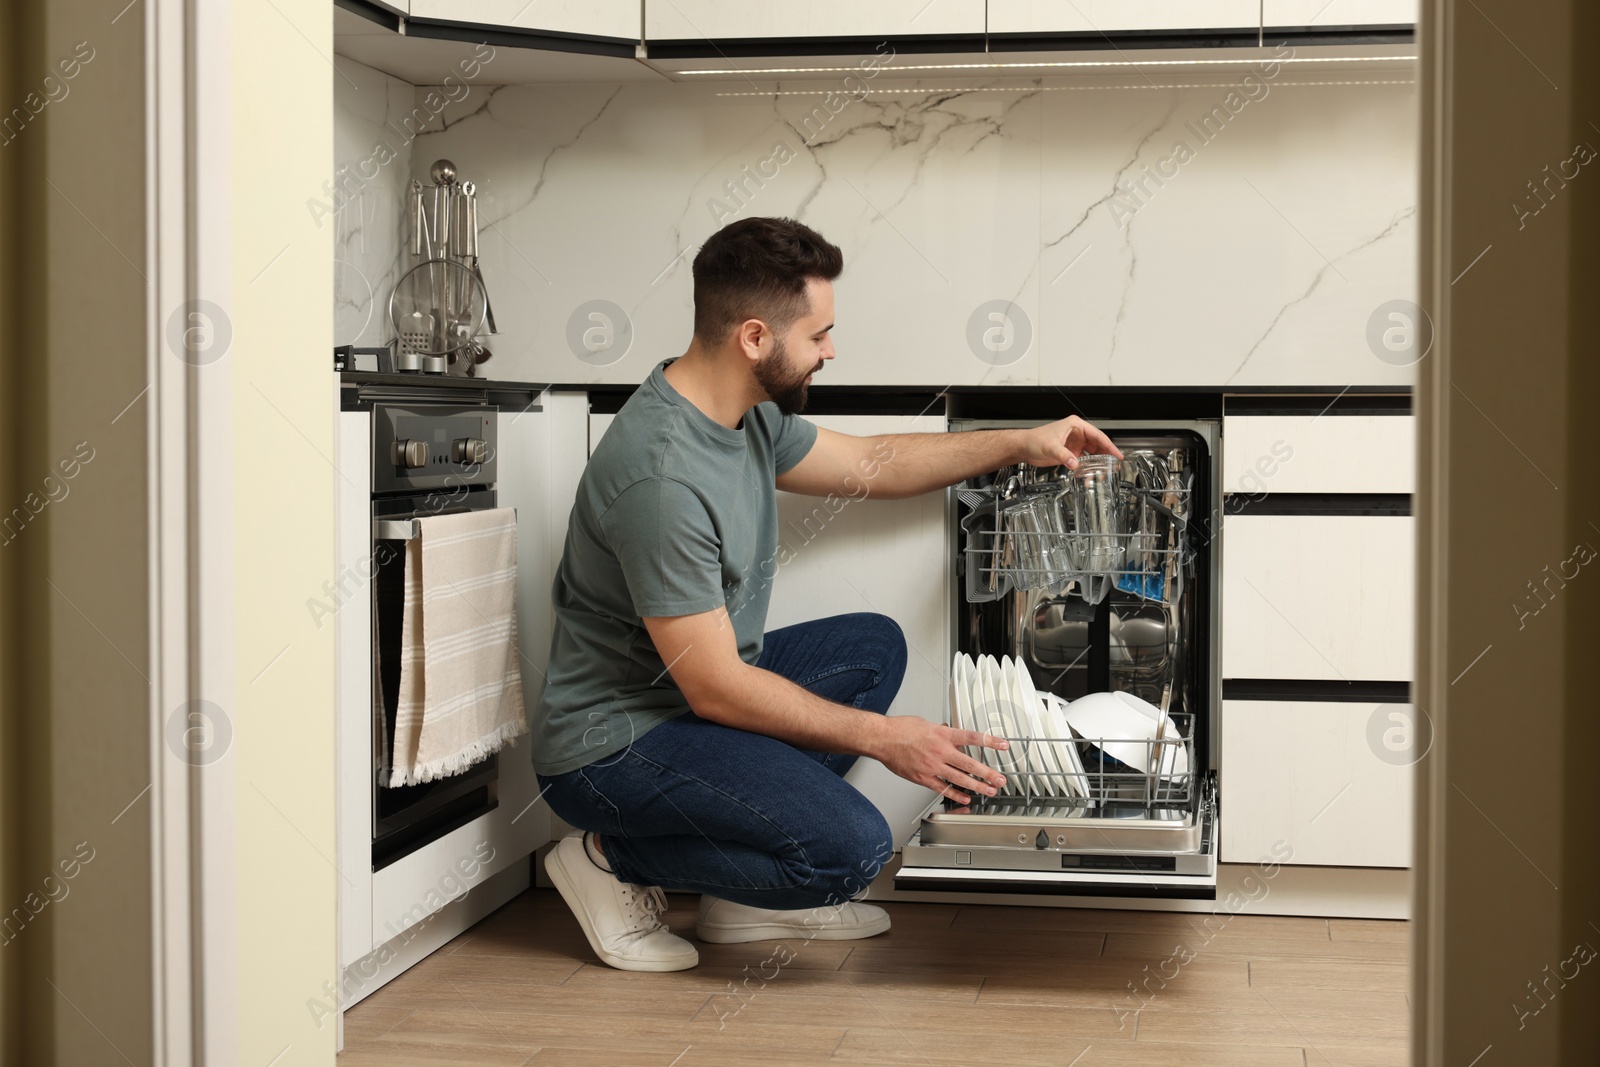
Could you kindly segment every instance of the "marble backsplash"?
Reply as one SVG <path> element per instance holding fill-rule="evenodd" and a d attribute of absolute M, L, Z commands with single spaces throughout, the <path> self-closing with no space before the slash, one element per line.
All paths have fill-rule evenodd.
<path fill-rule="evenodd" d="M 335 226 L 334 315 L 336 345 L 376 346 L 388 343 L 394 332 L 387 319 L 388 300 L 402 262 L 404 193 L 411 179 L 411 140 L 416 132 L 407 128 L 403 119 L 413 110 L 416 91 L 412 85 L 347 58 L 335 56 L 334 177 L 320 195 L 308 199 L 307 207 L 319 225 Z"/>
<path fill-rule="evenodd" d="M 369 203 L 340 229 L 340 256 L 372 282 L 381 313 L 395 270 L 384 249 L 398 249 L 400 191 L 442 156 L 479 187 L 482 263 L 498 324 L 488 375 L 564 383 L 634 382 L 687 345 L 692 315 L 689 263 L 700 242 L 726 221 L 755 214 L 790 215 L 816 228 L 845 251 L 846 272 L 836 284 L 836 358 L 818 384 L 1294 385 L 1411 384 L 1415 369 L 1392 352 L 1375 355 L 1373 324 L 1391 301 L 1416 299 L 1417 91 L 1407 72 L 1333 78 L 1281 69 L 1265 77 L 1004 80 L 969 84 L 896 81 L 884 70 L 863 93 L 812 81 L 768 89 L 742 83 L 488 86 L 449 108 L 409 145 L 409 161 L 390 163 Z M 409 109 L 394 80 L 367 70 L 362 107 L 340 83 L 341 159 L 365 157 L 386 109 Z M 378 340 L 384 316 L 374 312 L 360 336 Z M 341 324 L 362 318 L 354 301 L 340 305 Z"/>

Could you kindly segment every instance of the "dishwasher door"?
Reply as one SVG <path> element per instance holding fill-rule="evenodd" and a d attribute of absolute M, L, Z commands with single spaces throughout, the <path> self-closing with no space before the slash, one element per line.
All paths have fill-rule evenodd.
<path fill-rule="evenodd" d="M 1130 803 L 1077 804 L 1050 797 L 1037 803 L 975 804 L 973 810 L 944 811 L 942 801 L 927 813 L 917 833 L 902 851 L 901 865 L 894 877 L 895 889 L 1197 899 L 1215 899 L 1218 830 L 1214 775 L 1201 778 L 1193 807 L 1161 807 Z"/>
<path fill-rule="evenodd" d="M 1191 478 L 1183 507 L 1181 573 L 1152 576 L 1131 565 L 1106 580 L 1083 580 L 1063 590 L 1031 588 L 1025 571 L 1012 569 L 997 515 L 984 517 L 985 492 L 1002 483 L 1007 472 L 975 479 L 956 491 L 957 649 L 973 656 L 1010 656 L 1026 668 L 1035 689 L 1069 702 L 1094 692 L 1125 691 L 1159 708 L 1178 724 L 1189 771 L 1181 780 L 1157 781 L 1111 758 L 1118 740 L 1069 736 L 1048 743 L 1072 745 L 1086 768 L 1080 797 L 1050 787 L 1059 777 L 1039 773 L 1020 756 L 1025 797 L 976 798 L 970 807 L 954 807 L 940 798 L 927 810 L 905 848 L 894 882 L 896 889 L 1132 897 L 1214 899 L 1220 813 L 1216 768 L 1220 685 L 1217 557 L 1209 536 L 1220 505 L 1218 470 L 1220 424 L 1214 420 L 1107 421 L 1096 422 L 1126 454 L 1158 454 Z M 1028 426 L 1039 423 L 952 420 L 951 431 Z M 1012 738 L 1012 750 L 1025 753 L 1039 738 Z"/>

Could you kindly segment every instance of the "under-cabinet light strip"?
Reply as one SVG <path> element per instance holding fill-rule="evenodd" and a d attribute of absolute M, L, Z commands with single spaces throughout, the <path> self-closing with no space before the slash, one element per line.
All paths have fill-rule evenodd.
<path fill-rule="evenodd" d="M 1346 56 L 1278 57 L 1264 52 L 1247 57 L 1223 59 L 1161 59 L 995 63 L 895 65 L 888 67 L 896 72 L 926 70 L 991 70 L 1014 69 L 1117 67 L 1194 66 L 1217 65 L 1236 66 L 1244 64 L 1266 62 L 1280 63 L 1397 62 L 1418 60 L 1417 55 L 1383 56 Z M 740 74 L 745 75 L 830 73 L 857 73 L 864 69 L 858 66 L 842 67 L 740 68 L 679 70 L 671 73 L 688 76 Z"/>
<path fill-rule="evenodd" d="M 1159 90 L 1182 88 L 1218 88 L 1217 83 L 1175 83 L 1159 85 L 1038 86 L 1006 87 L 962 87 L 887 89 L 869 88 L 865 95 L 918 95 L 939 93 L 1084 91 L 1112 91 L 1128 89 Z M 1300 86 L 1324 86 L 1415 85 L 1415 80 L 1376 80 L 1342 81 L 1280 82 L 1274 84 L 1281 87 Z M 824 96 L 835 94 L 837 90 L 772 90 L 763 92 L 758 91 L 718 92 L 718 97 L 765 97 L 811 95 Z"/>

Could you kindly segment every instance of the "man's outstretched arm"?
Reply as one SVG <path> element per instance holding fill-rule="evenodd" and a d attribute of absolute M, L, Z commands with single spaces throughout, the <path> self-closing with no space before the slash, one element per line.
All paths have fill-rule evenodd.
<path fill-rule="evenodd" d="M 797 465 L 776 479 L 779 489 L 807 495 L 894 498 L 911 496 L 952 485 L 975 475 L 1015 463 L 1075 467 L 1080 454 L 1101 453 L 1121 457 L 1122 453 L 1103 432 L 1075 415 L 1040 427 L 953 433 L 896 434 L 861 437 L 819 428 L 816 443 Z"/>

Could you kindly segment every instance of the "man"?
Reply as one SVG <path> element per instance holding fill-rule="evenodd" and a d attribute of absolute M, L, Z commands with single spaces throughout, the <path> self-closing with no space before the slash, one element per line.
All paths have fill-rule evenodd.
<path fill-rule="evenodd" d="M 899 497 L 928 492 L 1012 463 L 1073 466 L 1084 451 L 1119 453 L 1103 433 L 1076 417 L 1033 430 L 856 437 L 821 429 L 801 417 L 812 375 L 832 359 L 833 281 L 842 271 L 841 251 L 811 229 L 790 219 L 752 218 L 732 223 L 712 236 L 694 258 L 694 336 L 684 355 L 659 364 L 617 415 L 582 475 L 553 592 L 555 624 L 547 685 L 534 715 L 534 765 L 550 809 L 581 831 L 556 844 L 546 868 L 600 959 L 621 969 L 663 971 L 695 966 L 698 950 L 662 924 L 663 887 L 702 893 L 695 934 L 703 941 L 727 943 L 793 936 L 844 939 L 881 934 L 890 924 L 883 909 L 855 901 L 896 845 L 880 812 L 841 776 L 862 754 L 958 803 L 996 792 L 1004 777 L 961 750 L 962 746 L 1007 747 L 1003 739 L 905 716 L 886 716 L 907 664 L 899 626 L 882 615 L 853 614 L 763 633 L 777 543 L 775 489 L 812 495 Z"/>

